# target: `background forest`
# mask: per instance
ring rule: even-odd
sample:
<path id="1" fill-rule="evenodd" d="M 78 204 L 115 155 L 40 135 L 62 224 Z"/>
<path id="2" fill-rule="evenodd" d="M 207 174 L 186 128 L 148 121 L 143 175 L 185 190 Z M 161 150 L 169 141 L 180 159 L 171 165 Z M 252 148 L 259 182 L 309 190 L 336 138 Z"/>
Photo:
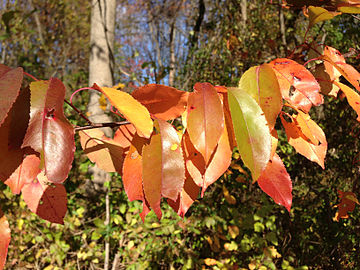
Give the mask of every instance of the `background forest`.
<path id="1" fill-rule="evenodd" d="M 183 220 L 167 206 L 161 221 L 152 213 L 142 222 L 138 214 L 141 210 L 140 203 L 128 201 L 119 176 L 114 173 L 105 183 L 94 183 L 88 169 L 94 165 L 77 150 L 72 172 L 65 184 L 68 195 L 68 209 L 64 225 L 57 225 L 41 220 L 27 209 L 21 197 L 12 195 L 10 190 L 0 181 L 0 202 L 12 229 L 12 237 L 5 269 L 104 269 L 105 242 L 110 248 L 110 269 L 345 269 L 360 269 L 360 214 L 358 206 L 346 220 L 334 221 L 339 190 L 354 192 L 359 198 L 360 190 L 359 179 L 360 171 L 359 138 L 360 128 L 354 112 L 344 100 L 326 97 L 324 105 L 311 110 L 312 117 L 325 132 L 329 146 L 324 169 L 296 153 L 286 142 L 285 131 L 279 134 L 279 153 L 293 181 L 293 204 L 290 216 L 285 208 L 277 205 L 251 181 L 241 161 L 234 161 L 225 175 L 210 187 L 204 197 L 195 202 Z M 146 83 L 160 83 L 190 92 L 195 82 L 209 82 L 215 85 L 236 86 L 242 74 L 252 66 L 290 55 L 299 60 L 296 49 L 303 41 L 308 22 L 301 9 L 297 10 L 281 8 L 277 1 L 243 0 L 119 0 L 116 4 L 116 21 L 113 76 L 118 87 L 128 92 Z M 0 4 L 0 62 L 12 67 L 20 66 L 39 79 L 58 77 L 67 86 L 67 98 L 78 88 L 88 86 L 89 72 L 91 2 L 87 1 L 3 0 Z M 350 49 L 360 50 L 360 16 L 344 14 L 313 27 L 307 35 L 309 39 L 336 48 L 343 54 L 348 55 L 347 62 L 360 71 L 360 60 Z M 86 111 L 90 93 L 83 91 L 76 96 L 74 103 L 79 110 Z M 74 114 L 70 107 L 65 107 L 65 114 L 75 126 L 84 124 L 84 120 Z M 109 206 L 110 220 L 105 226 L 106 202 Z"/>

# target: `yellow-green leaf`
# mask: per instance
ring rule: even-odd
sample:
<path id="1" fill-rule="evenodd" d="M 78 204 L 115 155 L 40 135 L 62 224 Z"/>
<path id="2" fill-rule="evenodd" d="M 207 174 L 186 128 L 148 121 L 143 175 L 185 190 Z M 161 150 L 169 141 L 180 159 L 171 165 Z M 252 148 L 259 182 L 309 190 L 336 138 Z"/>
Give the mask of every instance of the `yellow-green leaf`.
<path id="1" fill-rule="evenodd" d="M 260 107 L 250 95 L 240 88 L 228 88 L 228 96 L 231 114 L 237 143 L 240 155 L 245 165 L 249 168 L 252 173 L 253 180 L 256 181 L 266 167 L 270 158 L 272 142 L 268 125 L 263 112 Z"/>
<path id="2" fill-rule="evenodd" d="M 309 28 L 310 28 L 316 24 L 316 23 L 327 20 L 330 20 L 341 13 L 337 12 L 331 12 L 321 7 L 317 7 L 311 6 L 308 8 L 309 22 Z"/>
<path id="3" fill-rule="evenodd" d="M 246 71 L 241 78 L 238 87 L 249 94 L 258 103 L 265 114 L 265 117 L 268 122 L 269 126 L 272 131 L 276 122 L 276 119 L 282 107 L 282 98 L 279 85 L 278 80 L 275 73 L 272 68 L 269 64 L 264 64 L 264 65 L 253 67 Z"/>

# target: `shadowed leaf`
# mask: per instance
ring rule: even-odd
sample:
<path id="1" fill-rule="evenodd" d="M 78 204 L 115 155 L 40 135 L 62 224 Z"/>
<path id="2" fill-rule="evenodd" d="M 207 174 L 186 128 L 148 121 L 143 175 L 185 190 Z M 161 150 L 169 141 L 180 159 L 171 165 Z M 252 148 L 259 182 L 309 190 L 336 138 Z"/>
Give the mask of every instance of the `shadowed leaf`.
<path id="1" fill-rule="evenodd" d="M 21 85 L 23 78 L 23 69 L 19 67 L 15 69 L 11 69 L 6 66 L 0 64 L 0 121 L 0 126 L 2 125 L 6 117 L 17 97 L 19 93 Z"/>
<path id="2" fill-rule="evenodd" d="M 33 182 L 31 182 L 24 185 L 22 192 L 23 198 L 30 210 L 36 214 L 43 219 L 47 220 L 51 222 L 60 224 L 64 224 L 63 219 L 66 213 L 67 209 L 67 197 L 65 188 L 62 184 L 58 184 L 50 183 L 42 171 Z"/>

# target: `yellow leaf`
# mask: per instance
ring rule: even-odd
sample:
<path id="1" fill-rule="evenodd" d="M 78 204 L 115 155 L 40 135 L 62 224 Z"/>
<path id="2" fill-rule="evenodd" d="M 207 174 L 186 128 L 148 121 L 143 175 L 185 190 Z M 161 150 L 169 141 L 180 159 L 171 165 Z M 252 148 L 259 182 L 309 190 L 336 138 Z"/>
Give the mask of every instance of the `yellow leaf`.
<path id="1" fill-rule="evenodd" d="M 321 7 L 318 7 L 310 6 L 308 10 L 309 18 L 310 22 L 309 23 L 309 28 L 310 28 L 316 24 L 316 23 L 327 20 L 329 20 L 342 13 L 338 12 L 330 12 L 327 10 Z"/>
<path id="2" fill-rule="evenodd" d="M 210 258 L 206 258 L 204 261 L 204 263 L 208 266 L 213 266 L 217 264 L 219 262 L 217 260 Z"/>
<path id="3" fill-rule="evenodd" d="M 227 229 L 229 229 L 229 233 L 231 237 L 231 238 L 235 239 L 239 234 L 239 228 L 237 226 L 233 225 L 232 225 Z"/>
<path id="4" fill-rule="evenodd" d="M 107 101 L 104 95 L 102 94 L 99 99 L 99 107 L 104 111 L 106 110 L 107 106 Z"/>
<path id="5" fill-rule="evenodd" d="M 122 91 L 117 90 L 113 88 L 105 87 L 101 88 L 95 85 L 93 87 L 100 90 L 109 100 L 114 107 L 130 122 L 134 125 L 139 135 L 146 138 L 149 138 L 153 130 L 153 122 L 150 117 L 150 114 L 146 108 L 139 102 L 130 95 Z"/>

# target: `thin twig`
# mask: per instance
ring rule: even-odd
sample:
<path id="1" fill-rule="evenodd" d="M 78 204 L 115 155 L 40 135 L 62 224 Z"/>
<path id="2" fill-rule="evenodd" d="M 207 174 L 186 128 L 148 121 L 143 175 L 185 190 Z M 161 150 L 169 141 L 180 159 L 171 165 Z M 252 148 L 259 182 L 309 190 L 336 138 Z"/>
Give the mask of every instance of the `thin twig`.
<path id="1" fill-rule="evenodd" d="M 64 102 L 67 104 L 74 110 L 85 120 L 91 125 L 93 125 L 93 123 L 81 112 L 72 104 L 66 100 L 64 98 Z"/>
<path id="2" fill-rule="evenodd" d="M 92 123 L 91 125 L 79 127 L 75 127 L 74 130 L 77 131 L 92 129 L 99 128 L 108 127 L 113 128 L 124 125 L 129 124 L 131 123 L 128 121 L 120 121 L 122 122 L 118 122 L 100 123 Z"/>

